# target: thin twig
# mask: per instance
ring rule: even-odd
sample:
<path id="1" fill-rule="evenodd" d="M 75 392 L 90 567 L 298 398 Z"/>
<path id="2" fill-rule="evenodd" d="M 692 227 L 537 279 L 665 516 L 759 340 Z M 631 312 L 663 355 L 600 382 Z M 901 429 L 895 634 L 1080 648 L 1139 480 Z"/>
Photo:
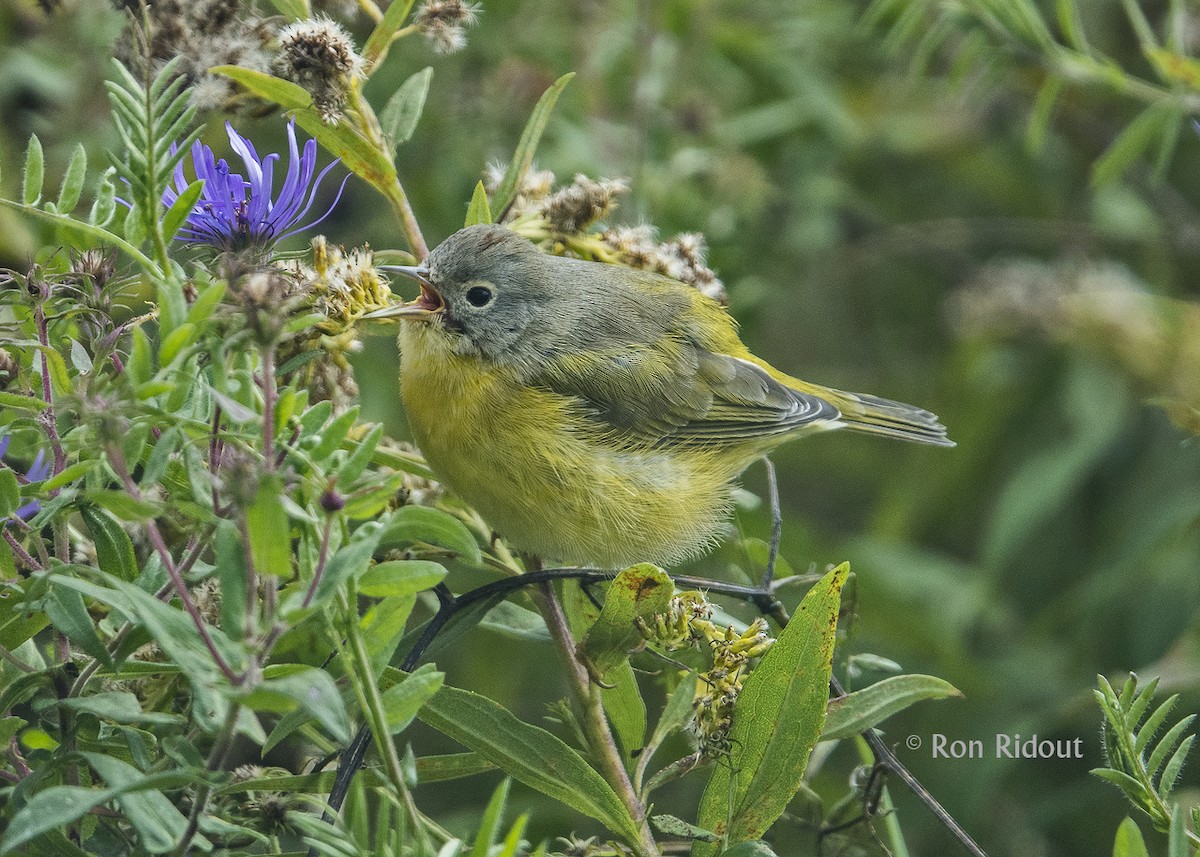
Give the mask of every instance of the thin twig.
<path id="1" fill-rule="evenodd" d="M 155 520 L 151 519 L 145 523 L 148 537 L 167 571 L 173 585 L 202 640 L 217 666 L 230 682 L 236 686 L 241 684 L 244 677 L 233 670 L 217 648 L 182 576 L 173 559 Z M 137 500 L 142 500 L 141 492 L 128 470 L 123 453 L 116 445 L 110 444 L 107 449 L 109 461 L 130 495 Z"/>
<path id="2" fill-rule="evenodd" d="M 44 571 L 45 567 L 31 556 L 20 544 L 12 533 L 5 527 L 3 530 L 5 540 L 9 545 L 17 559 L 24 564 L 32 571 Z"/>
<path id="3" fill-rule="evenodd" d="M 52 446 L 54 457 L 53 475 L 58 475 L 66 466 L 66 454 L 61 442 L 57 429 L 49 367 L 46 351 L 41 354 L 42 371 L 41 376 L 43 398 L 47 407 L 38 417 Z M 34 309 L 38 340 L 45 350 L 49 350 L 50 346 L 44 300 L 44 296 L 35 301 Z M 38 285 L 40 292 L 42 283 Z"/>

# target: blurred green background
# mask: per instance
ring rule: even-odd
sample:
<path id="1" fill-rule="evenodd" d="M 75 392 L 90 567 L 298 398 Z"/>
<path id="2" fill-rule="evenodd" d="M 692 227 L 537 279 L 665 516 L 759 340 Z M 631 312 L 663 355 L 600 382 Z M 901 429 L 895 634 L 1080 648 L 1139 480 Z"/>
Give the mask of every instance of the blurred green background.
<path id="1" fill-rule="evenodd" d="M 424 119 L 399 157 L 400 174 L 431 244 L 460 227 L 472 188 L 486 162 L 507 160 L 536 97 L 561 73 L 576 71 L 547 131 L 537 162 L 567 182 L 575 173 L 631 179 L 616 221 L 654 223 L 664 235 L 702 230 L 749 346 L 783 370 L 826 384 L 920 404 L 940 414 L 959 446 L 952 450 L 913 447 L 861 436 L 823 435 L 787 446 L 775 456 L 785 514 L 783 557 L 799 573 L 848 559 L 857 575 L 852 632 L 838 655 L 871 652 L 953 682 L 967 698 L 918 706 L 887 724 L 902 759 L 993 856 L 1107 854 L 1125 806 L 1117 792 L 1086 773 L 1100 764 L 1099 714 L 1089 695 L 1097 673 L 1163 675 L 1164 689 L 1183 693 L 1182 711 L 1200 708 L 1200 447 L 1150 400 L 1184 398 L 1200 381 L 1200 323 L 1190 308 L 1161 300 L 1195 301 L 1200 270 L 1200 139 L 1186 123 L 1169 132 L 1174 146 L 1155 171 L 1153 155 L 1106 183 L 1093 182 L 1093 165 L 1141 106 L 1110 86 L 1066 86 L 1031 141 L 1029 118 L 1045 75 L 1029 51 L 1005 50 L 1003 36 L 972 46 L 968 28 L 896 39 L 893 14 L 866 20 L 867 2 L 487 0 L 464 52 L 438 57 L 418 38 L 401 43 L 367 90 L 377 108 L 410 73 L 435 67 Z M 0 191 L 16 194 L 25 139 L 35 131 L 46 144 L 49 186 L 77 141 L 97 160 L 113 142 L 101 83 L 121 17 L 98 0 L 70 0 L 48 17 L 33 1 L 0 1 Z M 548 686 L 550 650 L 477 632 L 471 644 L 439 661 L 452 683 L 482 690 L 536 721 L 563 688 Z M 942 760 L 929 758 L 931 734 L 992 744 L 997 733 L 1083 739 L 1084 760 Z M 403 247 L 384 205 L 365 184 L 351 181 L 337 214 L 321 227 L 334 243 Z M 365 415 L 404 436 L 391 338 L 373 335 L 356 362 Z M 1119 0 L 1078 3 L 1090 39 L 1134 74 L 1149 74 Z M 457 809 L 474 818 L 495 777 L 420 790 L 421 807 L 453 829 Z M 956 846 L 901 786 L 892 788 L 914 854 L 951 854 Z M 41 237 L 0 210 L 0 266 L 26 266 Z M 724 577 L 754 566 L 732 546 L 690 571 Z M 851 755 L 841 748 L 816 781 L 827 795 L 845 790 Z M 282 139 L 281 121 L 234 120 L 264 151 Z M 770 524 L 761 507 L 738 515 L 745 535 L 765 539 Z M 554 808 L 518 791 L 540 808 L 532 835 L 559 827 Z M 687 814 L 699 784 L 655 808 Z M 1186 38 L 1200 41 L 1200 13 L 1195 4 L 1174 4 L 1188 15 Z M 746 487 L 765 497 L 762 470 L 750 470 Z M 221 117 L 213 117 L 205 140 L 222 146 Z M 1153 22 L 1168 13 L 1166 3 L 1142 3 Z M 1183 779 L 1194 803 L 1200 786 L 1194 767 Z M 361 40 L 370 29 L 361 17 L 351 27 Z M 909 734 L 924 739 L 918 752 L 904 747 Z M 422 753 L 438 739 L 418 732 Z"/>

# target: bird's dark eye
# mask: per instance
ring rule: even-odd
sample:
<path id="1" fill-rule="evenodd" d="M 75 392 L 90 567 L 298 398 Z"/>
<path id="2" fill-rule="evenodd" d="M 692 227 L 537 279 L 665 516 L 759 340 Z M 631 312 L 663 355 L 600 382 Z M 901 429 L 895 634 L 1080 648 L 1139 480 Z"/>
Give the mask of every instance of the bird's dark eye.
<path id="1" fill-rule="evenodd" d="M 466 293 L 466 299 L 473 307 L 482 307 L 491 302 L 494 296 L 492 289 L 482 286 L 476 286 L 469 289 Z"/>

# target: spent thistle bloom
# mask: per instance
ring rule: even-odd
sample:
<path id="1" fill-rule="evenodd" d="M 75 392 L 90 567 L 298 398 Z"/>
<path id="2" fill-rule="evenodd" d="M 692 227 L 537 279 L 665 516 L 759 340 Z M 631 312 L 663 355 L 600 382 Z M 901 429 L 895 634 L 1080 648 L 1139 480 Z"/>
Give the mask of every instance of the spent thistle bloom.
<path id="1" fill-rule="evenodd" d="M 477 20 L 479 7 L 475 4 L 461 0 L 427 0 L 418 9 L 413 19 L 414 25 L 429 42 L 435 52 L 445 54 L 453 53 L 463 48 L 466 43 L 465 28 L 473 25 Z"/>
<path id="2" fill-rule="evenodd" d="M 24 476 L 26 482 L 39 482 L 45 480 L 51 473 L 51 465 L 45 456 L 44 451 L 39 450 L 32 465 Z M 33 500 L 15 509 L 9 519 L 27 520 L 37 513 L 41 507 L 38 500 Z M 11 436 L 6 435 L 0 438 L 0 460 L 4 457 L 10 444 Z"/>
<path id="3" fill-rule="evenodd" d="M 290 24 L 279 34 L 280 51 L 273 63 L 273 68 L 279 75 L 300 85 L 311 94 L 314 106 L 326 124 L 337 124 L 351 89 L 363 75 L 363 61 L 355 51 L 353 42 L 346 30 L 330 19 L 320 16 Z"/>
<path id="4" fill-rule="evenodd" d="M 273 166 L 281 155 L 272 153 L 260 158 L 250 141 L 236 132 L 227 121 L 226 127 L 231 146 L 244 162 L 246 177 L 232 171 L 224 158 L 218 159 L 210 148 L 197 141 L 192 147 L 192 161 L 196 177 L 205 180 L 204 190 L 196 206 L 188 216 L 177 237 L 190 243 L 207 244 L 227 252 L 246 250 L 268 251 L 277 241 L 321 223 L 337 205 L 348 176 L 344 180 L 332 204 L 317 218 L 301 225 L 313 205 L 322 180 L 339 161 L 335 159 L 318 174 L 316 170 L 316 141 L 311 139 L 305 143 L 302 155 L 297 144 L 293 120 L 288 123 L 289 159 L 286 177 L 278 195 L 273 199 Z M 163 193 L 163 205 L 169 207 L 188 186 L 181 163 L 175 168 L 174 183 Z"/>

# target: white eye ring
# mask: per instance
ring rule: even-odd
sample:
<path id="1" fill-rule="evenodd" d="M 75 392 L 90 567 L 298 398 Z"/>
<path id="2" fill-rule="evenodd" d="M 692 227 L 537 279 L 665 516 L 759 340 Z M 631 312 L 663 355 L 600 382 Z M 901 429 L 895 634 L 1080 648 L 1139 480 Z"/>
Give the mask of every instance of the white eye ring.
<path id="1" fill-rule="evenodd" d="M 492 289 L 485 286 L 475 286 L 467 290 L 466 295 L 466 299 L 469 304 L 477 308 L 482 308 L 491 302 L 494 297 L 494 293 Z"/>

